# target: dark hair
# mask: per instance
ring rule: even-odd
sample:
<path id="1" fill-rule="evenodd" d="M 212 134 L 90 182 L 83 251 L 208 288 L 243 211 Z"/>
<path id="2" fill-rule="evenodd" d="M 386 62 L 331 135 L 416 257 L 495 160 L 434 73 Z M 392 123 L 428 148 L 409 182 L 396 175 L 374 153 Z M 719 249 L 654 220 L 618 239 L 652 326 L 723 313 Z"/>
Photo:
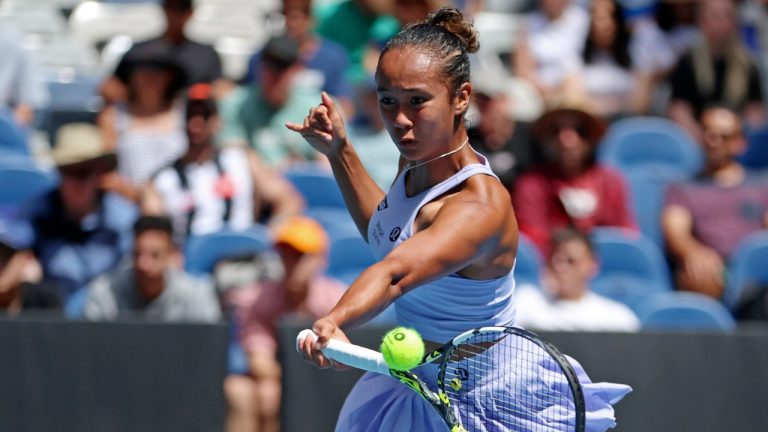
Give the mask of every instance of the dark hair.
<path id="1" fill-rule="evenodd" d="M 172 221 L 167 216 L 158 216 L 146 215 L 138 218 L 133 227 L 134 238 L 148 231 L 159 231 L 165 233 L 172 239 L 174 234 Z"/>
<path id="2" fill-rule="evenodd" d="M 312 16 L 311 15 L 312 0 L 283 0 L 282 11 L 284 15 L 287 11 L 298 10 L 308 16 Z"/>
<path id="3" fill-rule="evenodd" d="M 572 227 L 556 229 L 551 236 L 550 241 L 552 251 L 561 245 L 570 241 L 577 241 L 583 243 L 587 248 L 591 255 L 595 256 L 595 252 L 593 244 L 589 236 L 584 232 Z"/>
<path id="4" fill-rule="evenodd" d="M 387 43 L 380 57 L 380 60 L 386 52 L 392 49 L 410 46 L 418 47 L 443 63 L 441 74 L 448 80 L 449 87 L 455 95 L 458 91 L 460 85 L 470 81 L 470 65 L 468 54 L 476 52 L 479 48 L 477 34 L 471 22 L 467 21 L 459 10 L 455 8 L 444 7 L 431 14 L 423 21 L 406 26 Z"/>
<path id="5" fill-rule="evenodd" d="M 193 117 L 198 116 L 202 116 L 207 119 L 214 115 L 217 115 L 218 111 L 217 103 L 213 97 L 211 85 L 206 83 L 199 83 L 191 86 L 187 91 L 186 97 L 185 118 L 188 120 Z"/>
<path id="6" fill-rule="evenodd" d="M 162 5 L 163 7 L 183 11 L 187 11 L 192 10 L 194 6 L 193 4 L 193 0 L 163 0 Z"/>
<path id="7" fill-rule="evenodd" d="M 629 69 L 632 67 L 629 49 L 630 34 L 625 19 L 625 13 L 623 8 L 618 1 L 612 0 L 613 10 L 612 18 L 616 26 L 616 32 L 613 44 L 610 48 L 611 54 L 618 65 L 625 69 Z M 591 63 L 597 51 L 593 41 L 593 28 L 590 24 L 590 27 L 582 54 L 583 60 L 587 63 Z"/>

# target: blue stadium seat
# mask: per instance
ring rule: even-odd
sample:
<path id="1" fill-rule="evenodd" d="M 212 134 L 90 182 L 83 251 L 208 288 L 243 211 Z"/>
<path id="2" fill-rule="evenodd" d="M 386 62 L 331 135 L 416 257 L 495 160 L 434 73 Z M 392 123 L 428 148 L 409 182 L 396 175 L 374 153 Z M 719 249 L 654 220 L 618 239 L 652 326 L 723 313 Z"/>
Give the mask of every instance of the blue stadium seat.
<path id="1" fill-rule="evenodd" d="M 662 252 L 651 240 L 641 233 L 626 229 L 609 227 L 599 227 L 592 230 L 591 237 L 599 262 L 600 270 L 592 282 L 592 289 L 596 292 L 623 303 L 633 309 L 650 294 L 672 290 L 671 282 L 668 268 Z"/>
<path id="2" fill-rule="evenodd" d="M 768 232 L 757 232 L 744 239 L 735 250 L 729 260 L 727 281 L 722 300 L 725 305 L 732 310 L 735 308 L 745 288 L 752 284 L 759 284 L 768 286 Z"/>
<path id="3" fill-rule="evenodd" d="M 0 151 L 4 154 L 12 154 L 29 155 L 30 153 L 27 141 L 21 129 L 12 119 L 8 114 L 2 113 L 0 116 Z"/>
<path id="4" fill-rule="evenodd" d="M 672 182 L 684 180 L 684 176 L 679 171 L 663 170 L 646 170 L 642 169 L 629 169 L 623 173 L 627 182 L 634 213 L 638 226 L 642 232 L 660 248 L 664 248 L 664 240 L 661 225 L 661 218 L 667 186 Z"/>
<path id="5" fill-rule="evenodd" d="M 518 249 L 516 258 L 514 274 L 516 285 L 526 284 L 531 284 L 537 287 L 541 287 L 540 273 L 543 265 L 543 259 L 539 250 L 528 237 L 521 233 L 519 236 Z"/>
<path id="6" fill-rule="evenodd" d="M 211 273 L 219 260 L 226 258 L 233 258 L 261 253 L 272 248 L 272 240 L 265 226 L 255 225 L 247 230 L 237 232 L 226 230 L 210 234 L 190 237 L 186 243 L 184 252 L 185 258 L 185 267 L 188 272 L 198 275 Z"/>
<path id="7" fill-rule="evenodd" d="M 305 215 L 315 220 L 321 224 L 326 231 L 331 240 L 340 236 L 345 236 L 349 234 L 358 234 L 359 232 L 351 216 L 347 210 L 334 207 L 316 207 L 306 209 Z"/>
<path id="8" fill-rule="evenodd" d="M 768 168 L 768 126 L 754 131 L 751 131 L 746 134 L 747 140 L 747 149 L 739 158 L 740 162 L 746 167 L 756 169 L 764 169 Z"/>
<path id="9" fill-rule="evenodd" d="M 56 174 L 36 168 L 37 167 L 31 166 L 0 166 L 0 205 L 5 205 L 20 206 L 38 197 L 55 188 L 58 178 Z"/>
<path id="10" fill-rule="evenodd" d="M 368 245 L 359 234 L 353 233 L 348 234 L 331 240 L 326 274 L 339 280 L 349 285 L 356 279 L 363 270 L 375 263 L 375 259 Z"/>
<path id="11" fill-rule="evenodd" d="M 306 201 L 308 208 L 325 207 L 346 209 L 346 205 L 338 185 L 335 179 L 331 173 L 319 167 L 315 164 L 308 163 L 304 164 L 294 165 L 282 172 L 285 176 L 302 195 Z"/>
<path id="12" fill-rule="evenodd" d="M 598 147 L 598 159 L 602 162 L 612 166 L 622 171 L 639 168 L 650 170 L 678 171 L 688 177 L 692 177 L 699 172 L 703 163 L 703 157 L 701 151 L 695 141 L 679 126 L 670 120 L 654 117 L 633 117 L 617 121 L 610 126 L 607 133 Z"/>
<path id="13" fill-rule="evenodd" d="M 641 304 L 636 311 L 641 322 L 641 328 L 645 330 L 690 330 L 713 331 L 732 331 L 736 326 L 735 320 L 726 307 L 716 300 L 698 293 L 674 291 L 654 294 Z"/>

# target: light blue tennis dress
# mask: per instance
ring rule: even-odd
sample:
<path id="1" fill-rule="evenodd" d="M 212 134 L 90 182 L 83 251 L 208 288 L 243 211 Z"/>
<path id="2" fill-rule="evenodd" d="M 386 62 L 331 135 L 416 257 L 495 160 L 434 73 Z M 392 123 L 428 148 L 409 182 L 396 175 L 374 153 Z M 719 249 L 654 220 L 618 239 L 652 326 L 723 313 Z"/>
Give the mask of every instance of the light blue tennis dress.
<path id="1" fill-rule="evenodd" d="M 420 286 L 396 300 L 395 311 L 399 325 L 415 328 L 427 341 L 444 342 L 469 329 L 484 326 L 511 326 L 515 324 L 515 308 L 512 295 L 515 287 L 512 271 L 506 276 L 488 280 L 475 280 L 452 274 Z M 449 429 L 435 410 L 422 397 L 393 378 L 367 372 L 358 382 L 346 399 L 336 426 L 338 432 L 445 431 Z M 478 154 L 483 163 L 467 165 L 454 175 L 429 189 L 412 197 L 407 196 L 405 186 L 406 169 L 400 174 L 370 220 L 368 232 L 368 241 L 376 259 L 381 260 L 396 246 L 412 236 L 414 220 L 421 207 L 458 186 L 468 178 L 477 174 L 495 177 L 486 159 Z M 624 385 L 604 383 L 592 383 L 578 363 L 570 359 L 583 386 L 587 411 L 587 431 L 603 431 L 616 425 L 612 405 L 632 389 Z M 428 383 L 436 383 L 437 365 L 428 364 L 413 370 Z"/>

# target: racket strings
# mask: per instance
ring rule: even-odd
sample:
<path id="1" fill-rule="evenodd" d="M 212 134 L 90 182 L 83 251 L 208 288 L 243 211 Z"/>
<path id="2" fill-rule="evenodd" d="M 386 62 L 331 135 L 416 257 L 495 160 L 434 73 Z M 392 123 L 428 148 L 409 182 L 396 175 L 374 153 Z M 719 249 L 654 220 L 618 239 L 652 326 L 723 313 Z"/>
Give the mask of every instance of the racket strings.
<path id="1" fill-rule="evenodd" d="M 556 360 L 542 347 L 530 340 L 521 336 L 502 333 L 477 334 L 457 347 L 445 367 L 444 390 L 467 432 L 546 431 L 574 431 L 576 426 L 576 415 L 574 397 L 567 379 Z"/>

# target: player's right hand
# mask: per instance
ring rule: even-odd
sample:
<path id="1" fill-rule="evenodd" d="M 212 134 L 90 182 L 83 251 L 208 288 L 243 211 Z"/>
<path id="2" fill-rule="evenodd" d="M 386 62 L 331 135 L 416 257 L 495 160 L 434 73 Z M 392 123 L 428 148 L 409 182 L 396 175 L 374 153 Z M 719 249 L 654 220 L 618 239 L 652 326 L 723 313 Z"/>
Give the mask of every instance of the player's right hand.
<path id="1" fill-rule="evenodd" d="M 318 151 L 329 157 L 337 153 L 347 141 L 347 137 L 342 116 L 340 111 L 333 100 L 325 91 L 321 93 L 322 102 L 317 106 L 312 108 L 302 124 L 294 123 L 286 123 L 286 127 L 291 130 L 300 133 L 309 144 Z"/>

